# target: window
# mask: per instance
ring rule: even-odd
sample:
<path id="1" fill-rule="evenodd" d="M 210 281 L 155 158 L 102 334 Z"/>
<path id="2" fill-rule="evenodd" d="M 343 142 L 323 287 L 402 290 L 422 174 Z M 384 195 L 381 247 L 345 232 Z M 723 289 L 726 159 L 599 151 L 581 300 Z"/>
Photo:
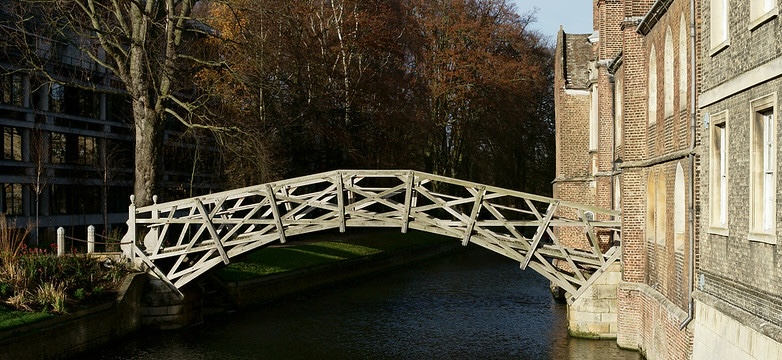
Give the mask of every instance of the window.
<path id="1" fill-rule="evenodd" d="M 24 106 L 23 102 L 24 98 L 23 93 L 23 83 L 21 75 L 0 75 L 0 102 L 6 104 L 18 106 Z"/>
<path id="2" fill-rule="evenodd" d="M 679 102 L 681 110 L 685 110 L 687 106 L 688 78 L 688 44 L 689 38 L 687 34 L 687 26 L 683 14 L 680 18 L 679 51 Z"/>
<path id="3" fill-rule="evenodd" d="M 710 0 L 710 13 L 711 17 L 710 24 L 710 42 L 712 55 L 716 55 L 715 54 L 729 45 L 728 38 L 728 0 Z"/>
<path id="4" fill-rule="evenodd" d="M 665 173 L 664 171 L 659 171 L 656 186 L 656 193 L 655 191 L 656 199 L 656 243 L 661 246 L 666 246 L 667 216 L 667 209 L 666 205 L 667 195 L 667 187 Z"/>
<path id="5" fill-rule="evenodd" d="M 776 243 L 776 128 L 775 113 L 776 95 L 771 95 L 752 101 L 752 117 L 750 124 L 750 239 L 772 243 Z"/>
<path id="6" fill-rule="evenodd" d="M 710 164 L 709 168 L 710 196 L 710 221 L 711 231 L 720 234 L 727 235 L 728 195 L 728 148 L 726 120 L 729 112 L 725 111 L 712 116 L 713 127 L 711 127 L 710 140 Z"/>
<path id="7" fill-rule="evenodd" d="M 649 59 L 648 95 L 648 122 L 650 125 L 656 123 L 657 109 L 657 73 L 656 52 L 654 46 L 652 46 Z"/>
<path id="8" fill-rule="evenodd" d="M 59 113 L 64 112 L 65 108 L 64 104 L 65 96 L 65 87 L 61 84 L 55 83 L 50 84 L 49 109 L 50 111 Z"/>
<path id="9" fill-rule="evenodd" d="M 97 148 L 96 139 L 92 137 L 79 136 L 77 139 L 78 143 L 78 161 L 80 164 L 93 165 L 97 165 L 98 161 L 97 152 Z"/>
<path id="10" fill-rule="evenodd" d="M 753 30 L 774 17 L 778 16 L 777 0 L 750 0 L 750 30 Z"/>
<path id="11" fill-rule="evenodd" d="M 22 188 L 21 184 L 3 184 L 2 189 L 3 193 L 2 200 L 3 200 L 2 207 L 2 212 L 8 215 L 22 215 Z"/>
<path id="12" fill-rule="evenodd" d="M 673 117 L 674 99 L 674 51 L 671 30 L 668 26 L 665 36 L 664 61 L 664 114 L 665 118 Z"/>
<path id="13" fill-rule="evenodd" d="M 59 133 L 51 133 L 50 142 L 51 159 L 51 163 L 56 164 L 64 164 L 66 161 L 66 138 L 65 134 Z"/>
<path id="14" fill-rule="evenodd" d="M 70 186 L 64 185 L 52 185 L 50 188 L 50 197 L 49 210 L 50 214 L 55 215 L 61 215 L 68 214 L 69 207 L 68 204 L 68 193 L 71 191 Z"/>
<path id="15" fill-rule="evenodd" d="M 7 160 L 21 161 L 22 159 L 21 148 L 22 150 L 21 139 L 21 135 L 19 129 L 12 127 L 2 127 L 2 133 L 3 133 L 1 141 L 2 141 L 3 155 L 2 159 Z"/>
<path id="16" fill-rule="evenodd" d="M 674 249 L 678 252 L 682 252 L 684 248 L 684 242 L 686 231 L 685 221 L 686 215 L 686 196 L 684 172 L 681 163 L 677 163 L 675 179 L 674 192 Z"/>
<path id="17" fill-rule="evenodd" d="M 647 194 L 646 199 L 647 203 L 646 224 L 646 238 L 649 243 L 655 242 L 656 228 L 656 219 L 655 221 L 656 213 L 656 174 L 651 171 L 648 178 L 647 189 Z"/>

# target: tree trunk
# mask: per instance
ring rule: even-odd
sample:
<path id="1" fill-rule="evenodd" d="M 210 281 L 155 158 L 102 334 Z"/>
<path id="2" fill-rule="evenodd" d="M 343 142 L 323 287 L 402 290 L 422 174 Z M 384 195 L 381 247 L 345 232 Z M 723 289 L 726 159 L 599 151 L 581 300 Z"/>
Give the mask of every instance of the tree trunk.
<path id="1" fill-rule="evenodd" d="M 153 195 L 157 195 L 158 190 L 158 174 L 160 155 L 159 153 L 162 147 L 162 142 L 158 116 L 154 110 L 147 108 L 142 100 L 133 100 L 133 107 L 135 122 L 135 184 L 134 188 L 135 202 L 136 206 L 144 206 L 152 204 L 152 199 Z"/>

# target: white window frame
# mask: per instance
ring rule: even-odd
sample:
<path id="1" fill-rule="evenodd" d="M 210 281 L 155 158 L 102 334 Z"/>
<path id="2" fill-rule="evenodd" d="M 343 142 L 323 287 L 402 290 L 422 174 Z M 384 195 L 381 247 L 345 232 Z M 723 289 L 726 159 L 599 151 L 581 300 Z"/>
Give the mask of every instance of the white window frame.
<path id="1" fill-rule="evenodd" d="M 776 197 L 777 161 L 776 151 L 777 147 L 776 104 L 776 93 L 751 101 L 750 138 L 750 200 L 749 204 L 750 216 L 748 239 L 773 244 L 777 243 L 776 229 L 777 225 Z"/>
<path id="2" fill-rule="evenodd" d="M 710 116 L 712 124 L 710 134 L 710 159 L 709 174 L 710 190 L 710 224 L 709 232 L 715 234 L 728 236 L 728 194 L 729 164 L 727 160 L 729 155 L 728 127 L 727 126 L 729 112 L 726 110 Z"/>
<path id="3" fill-rule="evenodd" d="M 729 36 L 729 21 L 728 23 L 729 13 L 728 0 L 710 0 L 710 30 L 709 34 L 710 38 L 710 55 L 713 56 L 730 45 Z"/>
<path id="4" fill-rule="evenodd" d="M 749 31 L 753 30 L 761 26 L 761 25 L 778 16 L 779 12 L 777 2 L 777 0 L 750 0 L 750 18 Z"/>

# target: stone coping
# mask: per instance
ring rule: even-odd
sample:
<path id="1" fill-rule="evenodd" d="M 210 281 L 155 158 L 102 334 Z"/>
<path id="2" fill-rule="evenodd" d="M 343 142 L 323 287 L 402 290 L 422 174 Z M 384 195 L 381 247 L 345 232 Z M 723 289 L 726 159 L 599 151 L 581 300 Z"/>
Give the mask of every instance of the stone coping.
<path id="1" fill-rule="evenodd" d="M 694 299 L 711 307 L 734 319 L 741 324 L 758 332 L 782 344 L 782 328 L 774 324 L 733 305 L 715 296 L 699 290 L 697 290 L 692 293 Z"/>

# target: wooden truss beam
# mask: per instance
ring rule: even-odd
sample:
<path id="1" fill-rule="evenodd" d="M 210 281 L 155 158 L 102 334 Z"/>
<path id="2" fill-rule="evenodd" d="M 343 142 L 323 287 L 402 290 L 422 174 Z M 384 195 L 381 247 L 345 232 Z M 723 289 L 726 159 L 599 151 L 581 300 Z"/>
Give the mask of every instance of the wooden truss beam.
<path id="1" fill-rule="evenodd" d="M 464 246 L 473 243 L 519 262 L 522 269 L 531 268 L 566 290 L 570 302 L 576 298 L 621 255 L 617 242 L 621 231 L 618 212 L 501 188 L 409 170 L 339 170 L 138 208 L 131 204 L 128 224 L 130 231 L 123 239 L 133 243 L 133 251 L 126 251 L 130 257 L 135 256 L 148 267 L 149 271 L 174 289 L 178 289 L 220 263 L 227 264 L 231 258 L 278 241 L 285 243 L 289 236 L 338 228 L 342 233 L 349 227 L 400 227 L 402 234 L 412 229 L 440 234 L 459 239 Z M 560 240 L 560 231 L 584 235 L 585 247 L 579 248 L 565 247 Z M 144 234 L 144 251 L 136 242 L 139 233 Z M 601 248 L 609 248 L 605 254 Z"/>

